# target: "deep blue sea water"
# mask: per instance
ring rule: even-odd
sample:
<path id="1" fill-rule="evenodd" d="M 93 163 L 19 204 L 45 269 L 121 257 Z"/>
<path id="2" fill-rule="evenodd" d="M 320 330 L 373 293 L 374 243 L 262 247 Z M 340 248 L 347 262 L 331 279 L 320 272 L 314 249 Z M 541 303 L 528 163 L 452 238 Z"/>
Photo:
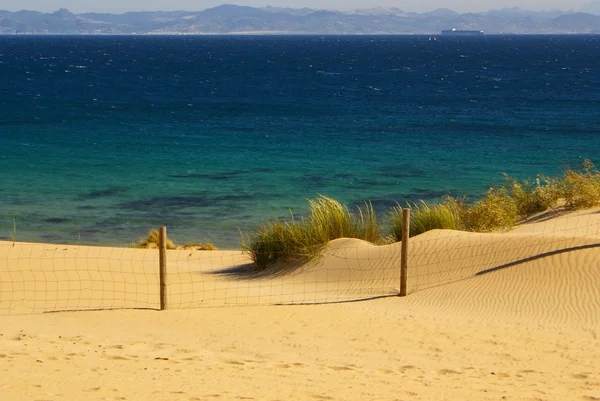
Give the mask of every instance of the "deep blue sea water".
<path id="1" fill-rule="evenodd" d="M 239 230 L 249 230 L 263 220 L 305 213 L 308 199 L 323 194 L 354 205 L 370 199 L 381 212 L 399 202 L 434 199 L 448 192 L 478 197 L 505 172 L 521 178 L 558 174 L 568 164 L 576 164 L 585 156 L 600 165 L 600 36 L 491 36 L 477 37 L 407 36 L 173 36 L 169 37 L 131 36 L 0 36 L 0 238 L 10 239 L 13 217 L 17 225 L 17 240 L 93 244 L 127 245 L 153 227 L 166 224 L 175 241 L 212 241 L 222 248 L 239 248 Z"/>

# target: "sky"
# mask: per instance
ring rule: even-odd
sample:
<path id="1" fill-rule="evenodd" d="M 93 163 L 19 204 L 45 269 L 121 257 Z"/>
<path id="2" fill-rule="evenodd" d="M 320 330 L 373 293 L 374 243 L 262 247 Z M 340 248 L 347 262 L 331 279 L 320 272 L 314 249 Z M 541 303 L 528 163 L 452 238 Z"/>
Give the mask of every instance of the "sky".
<path id="1" fill-rule="evenodd" d="M 92 12 L 122 13 L 129 11 L 170 11 L 174 10 L 199 11 L 222 4 L 233 4 L 257 7 L 270 6 L 298 8 L 306 7 L 318 9 L 350 10 L 358 8 L 370 8 L 376 5 L 384 7 L 396 7 L 406 11 L 420 12 L 429 11 L 439 8 L 449 8 L 459 12 L 479 12 L 508 7 L 517 7 L 533 10 L 542 10 L 559 9 L 564 10 L 577 9 L 590 0 L 456 0 L 450 1 L 442 0 L 278 0 L 0 0 L 0 10 L 16 11 L 25 9 L 46 12 L 51 12 L 61 8 L 66 8 L 75 13 Z"/>

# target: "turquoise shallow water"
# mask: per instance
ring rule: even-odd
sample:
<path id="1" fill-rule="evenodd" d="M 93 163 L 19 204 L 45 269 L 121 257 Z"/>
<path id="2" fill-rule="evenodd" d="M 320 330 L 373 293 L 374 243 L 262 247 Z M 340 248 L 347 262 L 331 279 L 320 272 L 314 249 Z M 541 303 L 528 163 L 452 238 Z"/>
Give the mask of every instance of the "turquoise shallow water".
<path id="1" fill-rule="evenodd" d="M 222 248 L 239 248 L 239 232 L 253 228 L 262 220 L 306 212 L 306 199 L 324 194 L 354 205 L 370 199 L 381 212 L 398 202 L 437 198 L 449 191 L 477 197 L 504 172 L 523 178 L 539 173 L 556 174 L 567 164 L 577 164 L 583 156 L 600 163 L 600 36 L 488 36 L 480 38 L 372 37 L 14 37 L 0 37 L 0 192 L 0 238 L 9 238 L 15 218 L 18 240 L 116 245 L 125 245 L 145 234 L 148 228 L 166 224 L 175 241 L 212 241 Z"/>

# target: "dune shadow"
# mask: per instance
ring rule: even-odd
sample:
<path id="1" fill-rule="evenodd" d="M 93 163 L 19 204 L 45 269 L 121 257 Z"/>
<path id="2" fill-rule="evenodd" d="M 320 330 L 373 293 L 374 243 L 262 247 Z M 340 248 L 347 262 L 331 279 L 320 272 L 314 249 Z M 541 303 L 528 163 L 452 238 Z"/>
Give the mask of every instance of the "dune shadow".
<path id="1" fill-rule="evenodd" d="M 565 208 L 556 209 L 545 211 L 527 218 L 525 220 L 521 221 L 517 224 L 517 227 L 527 224 L 547 221 L 567 214 L 573 212 L 573 210 Z"/>
<path id="2" fill-rule="evenodd" d="M 474 274 L 476 276 L 482 275 L 493 272 L 510 267 L 547 257 L 569 252 L 600 247 L 600 242 L 595 244 L 591 244 L 565 248 L 548 252 L 543 253 L 511 262 L 480 271 Z"/>
<path id="3" fill-rule="evenodd" d="M 208 273 L 234 279 L 244 279 L 248 280 L 257 279 L 271 279 L 285 276 L 296 271 L 306 264 L 309 260 L 301 260 L 303 261 L 285 262 L 279 262 L 265 269 L 259 270 L 255 264 L 251 263 L 229 267 L 213 271 Z"/>

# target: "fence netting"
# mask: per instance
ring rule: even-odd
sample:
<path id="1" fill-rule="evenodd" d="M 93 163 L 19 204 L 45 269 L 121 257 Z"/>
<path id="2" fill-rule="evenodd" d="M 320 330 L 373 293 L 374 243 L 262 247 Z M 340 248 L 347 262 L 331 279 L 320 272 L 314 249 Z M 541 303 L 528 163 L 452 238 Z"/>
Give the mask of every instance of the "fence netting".
<path id="1" fill-rule="evenodd" d="M 212 252 L 194 253 L 183 251 L 175 251 L 169 255 L 168 296 L 169 307 L 180 308 L 220 305 L 257 305 L 323 303 L 346 301 L 398 294 L 400 283 L 400 244 L 384 247 L 372 245 L 358 240 L 341 239 L 331 242 L 321 256 L 307 263 L 284 262 L 257 272 L 248 257 L 238 252 Z"/>
<path id="2" fill-rule="evenodd" d="M 0 314 L 23 314 L 55 311 L 134 308 L 157 308 L 159 303 L 158 252 L 123 248 L 96 247 L 69 245 L 39 244 L 0 242 Z"/>
<path id="3" fill-rule="evenodd" d="M 167 309 L 253 305 L 303 304 L 341 302 L 397 295 L 400 288 L 401 244 L 375 245 L 354 239 L 338 239 L 328 244 L 319 257 L 304 263 L 282 262 L 261 271 L 257 270 L 248 255 L 240 251 L 203 251 L 191 249 L 167 251 L 166 288 Z M 159 251 L 155 249 L 140 249 L 0 242 L 0 315 L 39 313 L 55 311 L 109 309 L 160 309 Z M 504 233 L 474 233 L 446 230 L 433 230 L 411 238 L 409 243 L 407 288 L 409 295 L 435 287 L 505 269 L 527 268 L 527 262 L 562 253 L 576 252 L 592 247 L 600 247 L 600 210 L 596 209 L 558 215 L 553 212 L 538 216 L 533 220 Z M 600 269 L 600 260 L 590 260 L 591 264 Z M 569 268 L 567 257 L 565 269 Z"/>
<path id="4" fill-rule="evenodd" d="M 433 230 L 411 239 L 409 251 L 408 292 L 415 292 L 507 268 L 527 268 L 526 263 L 537 259 L 541 259 L 560 253 L 573 252 L 592 247 L 600 247 L 600 210 L 595 209 L 563 214 L 555 212 L 546 212 L 506 233 L 477 233 L 443 230 Z M 600 261 L 595 261 L 598 268 L 600 268 Z"/>

